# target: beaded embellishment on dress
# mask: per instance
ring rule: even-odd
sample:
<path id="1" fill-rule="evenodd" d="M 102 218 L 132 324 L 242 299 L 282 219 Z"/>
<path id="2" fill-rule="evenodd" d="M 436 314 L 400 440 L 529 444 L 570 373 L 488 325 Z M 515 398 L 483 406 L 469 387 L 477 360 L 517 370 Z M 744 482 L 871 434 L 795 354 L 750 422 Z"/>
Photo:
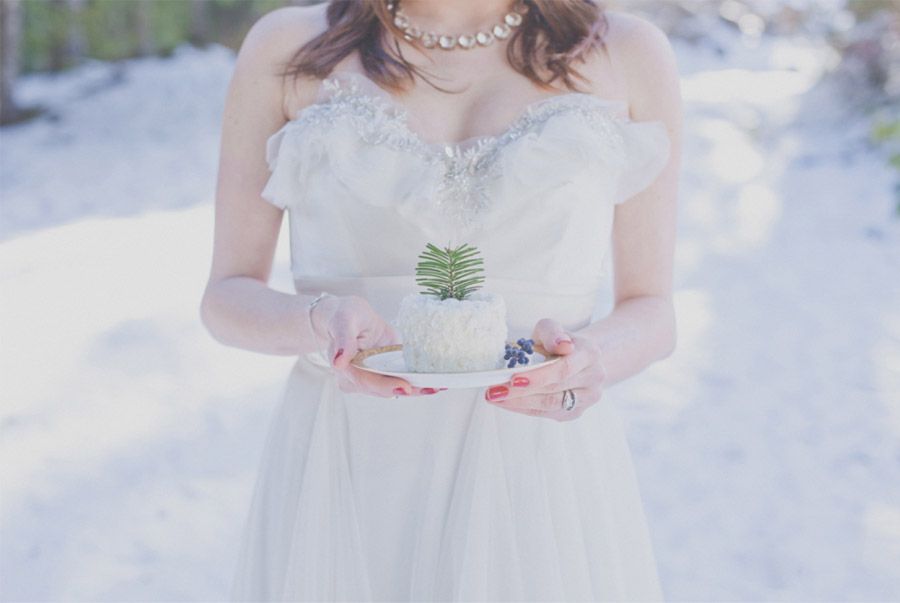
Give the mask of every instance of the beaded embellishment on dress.
<path id="1" fill-rule="evenodd" d="M 441 165 L 442 177 L 432 201 L 445 217 L 458 227 L 465 229 L 473 225 L 480 214 L 489 207 L 488 183 L 500 175 L 498 156 L 507 145 L 525 135 L 537 134 L 539 127 L 555 116 L 564 113 L 574 113 L 582 117 L 598 138 L 614 152 L 622 147 L 623 137 L 619 126 L 628 119 L 615 111 L 625 103 L 600 98 L 587 93 L 568 92 L 546 97 L 530 104 L 499 134 L 473 137 L 457 143 L 434 143 L 426 141 L 410 127 L 407 110 L 390 99 L 387 92 L 368 89 L 378 86 L 365 77 L 354 72 L 339 72 L 323 79 L 317 102 L 301 109 L 294 120 L 330 126 L 339 118 L 349 118 L 362 141 L 374 145 L 385 145 L 398 151 L 417 155 L 428 163 Z M 359 81 L 365 79 L 365 88 Z"/>

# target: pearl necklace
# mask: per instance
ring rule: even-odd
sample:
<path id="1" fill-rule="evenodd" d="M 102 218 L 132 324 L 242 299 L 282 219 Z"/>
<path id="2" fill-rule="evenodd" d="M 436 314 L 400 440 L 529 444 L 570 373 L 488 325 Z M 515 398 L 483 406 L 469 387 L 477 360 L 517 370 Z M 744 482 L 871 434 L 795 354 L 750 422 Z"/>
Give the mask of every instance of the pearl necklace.
<path id="1" fill-rule="evenodd" d="M 495 39 L 505 39 L 510 36 L 512 29 L 520 25 L 523 20 L 523 13 L 528 10 L 523 1 L 518 0 L 512 11 L 505 14 L 502 21 L 485 31 L 479 31 L 473 34 L 447 35 L 440 35 L 432 31 L 424 31 L 412 24 L 397 3 L 400 0 L 386 0 L 388 10 L 394 12 L 394 25 L 404 31 L 404 39 L 408 41 L 419 39 L 426 48 L 439 47 L 446 50 L 451 50 L 456 48 L 469 49 L 473 48 L 477 45 L 487 46 L 493 43 Z"/>

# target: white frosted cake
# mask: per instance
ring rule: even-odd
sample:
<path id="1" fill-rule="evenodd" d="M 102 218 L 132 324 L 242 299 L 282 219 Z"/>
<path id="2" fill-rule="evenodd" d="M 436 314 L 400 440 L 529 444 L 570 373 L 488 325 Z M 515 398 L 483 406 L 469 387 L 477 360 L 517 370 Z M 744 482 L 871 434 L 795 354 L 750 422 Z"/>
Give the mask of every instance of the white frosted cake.
<path id="1" fill-rule="evenodd" d="M 503 298 L 499 294 L 477 290 L 484 279 L 478 250 L 470 245 L 439 248 L 429 242 L 416 267 L 417 281 L 426 291 L 408 294 L 401 299 L 395 325 L 403 341 L 402 351 L 407 371 L 429 373 L 472 372 L 502 368 L 507 337 L 506 306 Z"/>
<path id="2" fill-rule="evenodd" d="M 504 300 L 499 294 L 477 291 L 460 300 L 452 297 L 441 300 L 432 295 L 417 293 L 407 295 L 401 301 L 396 324 L 403 341 L 402 351 L 407 370 L 413 372 L 468 372 L 497 369 L 504 366 L 503 353 L 507 337 L 506 308 Z"/>

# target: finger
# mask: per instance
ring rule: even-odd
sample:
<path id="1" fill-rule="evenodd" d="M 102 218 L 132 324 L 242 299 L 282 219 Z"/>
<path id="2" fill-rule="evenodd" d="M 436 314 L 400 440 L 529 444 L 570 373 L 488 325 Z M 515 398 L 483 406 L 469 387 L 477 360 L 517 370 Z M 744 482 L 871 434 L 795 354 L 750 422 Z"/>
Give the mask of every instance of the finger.
<path id="1" fill-rule="evenodd" d="M 392 397 L 396 395 L 413 395 L 420 392 L 420 388 L 415 388 L 406 380 L 388 375 L 384 375 L 361 369 L 351 364 L 347 370 L 352 374 L 352 378 L 356 383 L 362 392 L 385 397 Z"/>
<path id="2" fill-rule="evenodd" d="M 342 309 L 338 309 L 333 316 L 328 326 L 331 341 L 329 345 L 329 357 L 334 368 L 341 370 L 345 370 L 350 366 L 350 362 L 360 349 L 357 338 L 359 334 L 353 323 L 352 313 Z"/>
<path id="3" fill-rule="evenodd" d="M 563 387 L 582 386 L 588 380 L 599 382 L 595 370 L 599 365 L 599 348 L 592 342 L 583 338 L 575 337 L 574 350 L 570 353 L 562 355 L 549 364 L 516 374 L 510 375 L 509 388 L 512 396 L 530 395 L 536 392 L 561 391 Z M 584 371 L 589 374 L 583 376 Z"/>
<path id="4" fill-rule="evenodd" d="M 563 394 L 560 390 L 546 393 L 539 393 L 529 396 L 509 398 L 490 401 L 491 403 L 501 407 L 513 410 L 530 410 L 548 412 L 554 412 L 562 409 L 562 402 Z M 602 391 L 594 387 L 568 387 L 575 395 L 577 403 L 576 408 L 589 406 L 599 401 Z"/>
<path id="5" fill-rule="evenodd" d="M 572 367 L 567 365 L 565 357 L 575 351 L 574 338 L 563 327 L 559 321 L 549 318 L 542 318 L 537 321 L 532 333 L 532 338 L 551 354 L 563 356 L 550 365 L 528 372 L 537 374 L 527 376 L 530 384 L 538 384 L 544 387 L 554 383 L 559 383 L 562 378 L 569 373 Z M 513 375 L 509 378 L 511 383 L 517 375 Z"/>
<path id="6" fill-rule="evenodd" d="M 403 379 L 386 377 L 394 381 L 386 386 L 382 383 L 377 383 L 373 386 L 371 381 L 366 380 L 366 376 L 373 375 L 368 371 L 359 369 L 352 364 L 347 370 L 336 370 L 341 391 L 348 393 L 358 393 L 383 397 L 426 395 L 434 394 L 449 388 L 419 388 L 413 386 Z M 391 387 L 389 395 L 385 393 L 385 387 Z"/>
<path id="7" fill-rule="evenodd" d="M 540 343 L 549 353 L 561 355 L 571 353 L 574 349 L 574 344 L 572 336 L 565 330 L 561 323 L 553 319 L 547 318 L 541 318 L 535 325 L 531 338 Z"/>
<path id="8" fill-rule="evenodd" d="M 561 409 L 562 397 L 562 393 L 557 391 L 526 396 L 493 401 L 493 403 L 498 405 L 504 408 L 525 411 L 527 410 L 545 412 L 550 412 Z"/>
<path id="9" fill-rule="evenodd" d="M 430 395 L 438 393 L 442 391 L 446 391 L 448 388 L 416 387 L 412 385 L 412 392 L 410 395 L 416 396 L 417 395 Z"/>
<path id="10" fill-rule="evenodd" d="M 584 388 L 592 389 L 601 387 L 605 379 L 605 373 L 601 364 L 593 360 L 596 353 L 580 345 L 578 350 L 557 360 L 551 365 L 518 374 L 512 375 L 509 382 L 502 384 L 505 388 L 505 400 L 561 391 L 565 389 Z M 562 368 L 554 366 L 560 363 L 564 363 Z"/>

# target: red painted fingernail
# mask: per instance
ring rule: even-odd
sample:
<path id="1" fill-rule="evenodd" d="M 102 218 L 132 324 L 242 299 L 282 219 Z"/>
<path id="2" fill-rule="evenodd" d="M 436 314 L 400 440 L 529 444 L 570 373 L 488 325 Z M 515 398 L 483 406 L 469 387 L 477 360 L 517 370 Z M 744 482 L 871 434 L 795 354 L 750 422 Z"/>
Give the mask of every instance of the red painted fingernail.
<path id="1" fill-rule="evenodd" d="M 508 387 L 501 385 L 495 386 L 489 389 L 487 393 L 487 399 L 493 401 L 505 397 L 508 393 Z"/>
<path id="2" fill-rule="evenodd" d="M 433 388 L 427 387 L 426 388 L 422 388 L 422 393 L 427 394 L 431 394 L 436 393 L 437 390 Z"/>
<path id="3" fill-rule="evenodd" d="M 401 387 L 396 387 L 392 390 L 394 394 L 403 395 L 407 395 L 406 391 Z"/>
<path id="4" fill-rule="evenodd" d="M 343 348 L 340 348 L 335 355 L 333 359 L 333 362 L 336 362 L 341 355 L 343 354 L 344 350 Z"/>
<path id="5" fill-rule="evenodd" d="M 518 387 L 522 387 L 527 386 L 530 382 L 527 377 L 521 376 L 517 376 L 512 379 L 512 385 Z"/>

